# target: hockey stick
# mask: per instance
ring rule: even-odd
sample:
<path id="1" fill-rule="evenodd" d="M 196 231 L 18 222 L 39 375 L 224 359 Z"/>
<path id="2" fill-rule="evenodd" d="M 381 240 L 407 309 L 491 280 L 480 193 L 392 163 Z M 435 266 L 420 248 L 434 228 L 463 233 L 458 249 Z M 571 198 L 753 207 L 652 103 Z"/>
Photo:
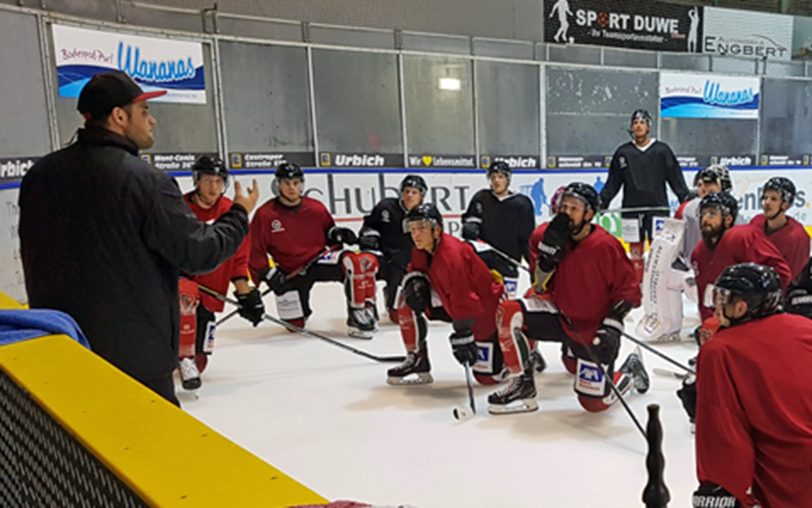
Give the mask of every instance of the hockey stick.
<path id="1" fill-rule="evenodd" d="M 632 342 L 681 369 L 691 374 L 695 375 L 695 371 L 689 367 L 684 365 L 677 361 L 662 353 L 658 351 L 654 348 L 642 341 L 632 336 L 624 331 L 622 331 L 621 334 Z"/>
<path id="2" fill-rule="evenodd" d="M 274 317 L 266 313 L 262 315 L 264 319 L 302 334 L 316 338 L 359 355 L 378 362 L 404 362 L 405 356 L 377 356 L 367 352 L 348 345 L 317 332 L 311 331 Z M 239 302 L 202 285 L 198 285 L 200 290 L 221 301 L 239 306 Z"/>
<path id="3" fill-rule="evenodd" d="M 490 248 L 494 252 L 501 257 L 510 263 L 532 275 L 529 268 L 503 251 L 497 248 L 491 244 L 481 239 L 477 239 L 476 241 L 481 243 Z"/>
<path id="4" fill-rule="evenodd" d="M 337 245 L 336 246 L 326 247 L 301 267 L 286 275 L 284 282 L 285 283 L 299 276 L 303 275 L 320 259 L 326 254 L 336 249 Z M 219 326 L 238 313 L 238 310 L 235 309 L 216 321 L 216 326 Z M 272 290 L 271 288 L 267 288 L 260 294 L 263 298 L 269 294 Z"/>
<path id="5" fill-rule="evenodd" d="M 464 366 L 466 377 L 466 381 L 469 403 L 470 412 L 463 408 L 455 407 L 453 410 L 453 415 L 456 420 L 460 421 L 468 419 L 477 413 L 473 391 L 473 382 L 471 376 L 471 367 L 466 363 L 462 366 Z"/>
<path id="6" fill-rule="evenodd" d="M 683 374 L 673 371 L 667 369 L 657 368 L 653 368 L 652 371 L 654 374 L 662 377 L 666 377 L 679 380 L 684 380 L 688 378 L 689 374 Z"/>

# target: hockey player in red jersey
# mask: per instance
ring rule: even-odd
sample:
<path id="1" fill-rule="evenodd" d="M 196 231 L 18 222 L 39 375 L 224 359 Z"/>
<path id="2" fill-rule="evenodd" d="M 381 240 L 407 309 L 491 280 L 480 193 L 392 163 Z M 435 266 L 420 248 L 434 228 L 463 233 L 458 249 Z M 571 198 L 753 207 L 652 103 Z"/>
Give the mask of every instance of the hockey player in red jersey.
<path id="1" fill-rule="evenodd" d="M 631 354 L 616 373 L 614 366 L 619 350 L 624 318 L 631 309 L 640 305 L 641 293 L 632 264 L 619 241 L 599 226 L 590 223 L 600 205 L 599 197 L 593 186 L 576 181 L 565 188 L 558 215 L 551 221 L 536 228 L 530 239 L 531 266 L 534 272 L 533 290 L 525 298 L 507 301 L 500 305 L 497 315 L 498 333 L 506 367 L 514 378 L 509 386 L 488 396 L 490 413 L 499 414 L 533 411 L 537 409 L 535 384 L 530 360 L 531 340 L 562 342 L 563 361 L 568 370 L 576 375 L 574 386 L 579 402 L 586 410 L 594 412 L 605 410 L 617 400 L 605 376 L 609 376 L 620 392 L 625 394 L 633 386 L 640 394 L 648 390 L 649 380 L 638 353 Z"/>
<path id="2" fill-rule="evenodd" d="M 491 272 L 470 246 L 449 234 L 443 232 L 442 216 L 433 204 L 424 203 L 411 210 L 406 216 L 405 220 L 414 244 L 409 270 L 403 281 L 401 295 L 398 304 L 398 314 L 401 333 L 408 354 L 404 363 L 389 370 L 387 381 L 391 385 L 424 384 L 433 382 L 426 343 L 427 319 L 451 322 L 453 327 L 450 340 L 454 356 L 461 364 L 471 365 L 476 380 L 483 385 L 501 382 L 503 370 L 502 356 L 496 336 L 494 317 L 498 303 L 504 295 L 504 286 L 495 280 Z"/>
<path id="3" fill-rule="evenodd" d="M 765 232 L 768 238 L 776 247 L 788 264 L 794 278 L 799 274 L 809 259 L 810 251 L 810 238 L 804 227 L 795 219 L 786 215 L 795 200 L 796 188 L 792 181 L 784 177 L 772 177 L 764 185 L 762 191 L 762 201 L 763 213 L 755 216 L 749 224 Z"/>
<path id="4" fill-rule="evenodd" d="M 809 368 L 812 363 L 812 321 L 803 317 L 781 312 L 782 289 L 778 278 L 770 267 L 747 263 L 727 267 L 715 281 L 713 293 L 715 312 L 722 328 L 700 349 L 697 367 L 696 446 L 697 473 L 700 486 L 693 496 L 693 507 L 812 507 L 812 387 L 809 382 Z"/>
<path id="5" fill-rule="evenodd" d="M 277 169 L 273 186 L 276 197 L 263 204 L 250 222 L 251 245 L 249 267 L 254 280 L 266 282 L 276 295 L 277 310 L 281 319 L 302 328 L 312 312 L 310 305 L 310 292 L 315 282 L 333 281 L 344 283 L 348 309 L 348 335 L 361 338 L 371 338 L 377 323 L 375 308 L 375 278 L 378 268 L 378 260 L 374 255 L 346 250 L 334 250 L 324 256 L 302 273 L 303 268 L 329 246 L 357 243 L 357 235 L 348 228 L 337 226 L 333 218 L 321 202 L 303 195 L 304 172 L 297 164 L 283 163 Z M 272 256 L 273 266 L 269 266 L 268 255 Z"/>
<path id="6" fill-rule="evenodd" d="M 791 271 L 781 254 L 769 240 L 757 229 L 749 225 L 733 226 L 739 209 L 736 199 L 727 192 L 709 194 L 703 198 L 700 204 L 700 221 L 703 239 L 695 248 L 691 257 L 697 284 L 700 316 L 703 321 L 711 317 L 714 313 L 710 308 L 712 294 L 713 282 L 725 268 L 734 264 L 746 262 L 753 262 L 769 266 L 776 270 L 782 282 L 782 287 L 786 288 L 791 279 Z"/>
<path id="7" fill-rule="evenodd" d="M 212 272 L 181 279 L 179 286 L 181 325 L 179 347 L 179 368 L 183 388 L 190 390 L 201 387 L 200 373 L 204 370 L 215 343 L 215 313 L 223 310 L 224 303 L 197 290 L 197 283 L 223 294 L 227 293 L 230 281 L 235 287 L 235 296 L 240 303 L 239 314 L 256 326 L 263 320 L 264 306 L 258 290 L 248 284 L 248 258 L 250 241 L 247 235 L 236 253 Z M 182 197 L 197 219 L 203 222 L 212 223 L 232 207 L 232 200 L 223 195 L 228 185 L 228 171 L 223 161 L 217 157 L 203 156 L 196 160 L 192 168 L 195 189 Z"/>

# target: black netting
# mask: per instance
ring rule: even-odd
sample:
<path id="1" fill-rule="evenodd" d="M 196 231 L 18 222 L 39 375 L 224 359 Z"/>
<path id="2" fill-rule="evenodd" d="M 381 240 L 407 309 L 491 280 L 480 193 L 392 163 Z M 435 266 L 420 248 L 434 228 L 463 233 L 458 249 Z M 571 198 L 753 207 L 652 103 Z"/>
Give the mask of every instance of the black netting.
<path id="1" fill-rule="evenodd" d="M 147 506 L 139 497 L 32 400 L 33 399 L 0 369 L 0 507 L 56 507 L 93 506 L 136 507 Z"/>

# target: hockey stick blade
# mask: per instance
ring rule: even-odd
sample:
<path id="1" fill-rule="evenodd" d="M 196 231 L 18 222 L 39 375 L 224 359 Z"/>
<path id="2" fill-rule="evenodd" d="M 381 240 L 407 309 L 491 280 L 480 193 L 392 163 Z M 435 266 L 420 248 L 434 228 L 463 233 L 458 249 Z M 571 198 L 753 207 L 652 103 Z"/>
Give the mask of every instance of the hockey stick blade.
<path id="1" fill-rule="evenodd" d="M 290 323 L 274 317 L 266 313 L 262 316 L 266 320 L 302 334 L 316 338 L 364 357 L 379 362 L 401 362 L 405 361 L 405 356 L 378 356 L 348 345 L 320 333 L 305 329 Z M 198 285 L 200 290 L 219 300 L 235 305 L 239 306 L 239 301 L 229 298 L 203 285 Z"/>
<path id="2" fill-rule="evenodd" d="M 663 377 L 668 377 L 674 379 L 681 380 L 685 380 L 690 375 L 686 374 L 680 373 L 670 370 L 661 368 L 653 368 L 652 371 L 654 374 Z"/>

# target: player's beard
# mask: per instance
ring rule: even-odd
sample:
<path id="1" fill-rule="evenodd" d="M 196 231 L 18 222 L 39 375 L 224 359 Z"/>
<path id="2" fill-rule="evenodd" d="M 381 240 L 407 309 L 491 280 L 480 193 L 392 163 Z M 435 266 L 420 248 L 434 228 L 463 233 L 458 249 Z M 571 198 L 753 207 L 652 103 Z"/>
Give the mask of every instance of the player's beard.
<path id="1" fill-rule="evenodd" d="M 719 224 L 718 226 L 711 228 L 702 226 L 701 231 L 702 237 L 706 244 L 712 246 L 716 244 L 723 234 L 725 229 L 723 224 Z"/>

